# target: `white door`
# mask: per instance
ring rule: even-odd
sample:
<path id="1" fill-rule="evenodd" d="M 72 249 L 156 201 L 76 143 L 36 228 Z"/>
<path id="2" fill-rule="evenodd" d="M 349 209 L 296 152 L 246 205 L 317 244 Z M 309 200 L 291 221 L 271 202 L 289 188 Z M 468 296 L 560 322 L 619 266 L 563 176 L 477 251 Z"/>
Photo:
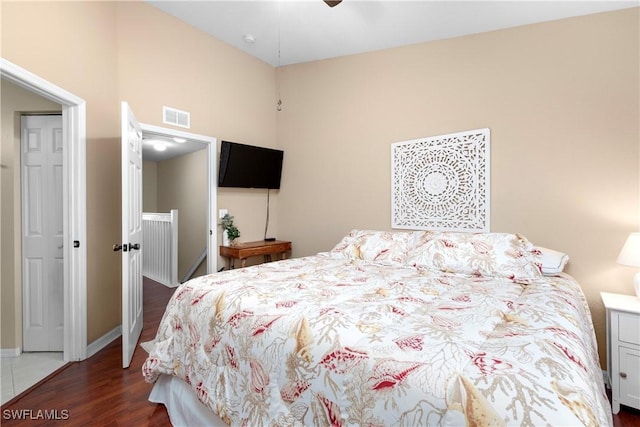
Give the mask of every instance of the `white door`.
<path id="1" fill-rule="evenodd" d="M 62 204 L 63 176 L 63 136 L 61 115 L 42 115 L 40 116 L 23 116 L 21 120 L 22 134 L 21 138 L 22 166 L 22 196 L 23 299 L 23 351 L 63 351 L 64 324 L 63 319 L 63 208 Z"/>
<path id="2" fill-rule="evenodd" d="M 130 363 L 142 330 L 143 320 L 142 256 L 142 135 L 140 126 L 126 102 L 122 102 L 121 112 L 122 156 L 122 300 L 122 336 L 123 368 L 127 368 Z"/>

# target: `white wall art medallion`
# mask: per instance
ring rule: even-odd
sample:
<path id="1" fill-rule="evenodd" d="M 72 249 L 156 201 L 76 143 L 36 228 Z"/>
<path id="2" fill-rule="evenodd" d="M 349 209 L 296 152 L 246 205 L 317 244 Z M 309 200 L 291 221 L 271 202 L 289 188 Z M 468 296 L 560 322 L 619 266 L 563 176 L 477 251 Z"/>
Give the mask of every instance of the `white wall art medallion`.
<path id="1" fill-rule="evenodd" d="M 486 232 L 490 231 L 490 130 L 485 128 L 394 143 L 391 146 L 391 166 L 392 176 L 391 203 L 392 228 L 449 231 Z"/>

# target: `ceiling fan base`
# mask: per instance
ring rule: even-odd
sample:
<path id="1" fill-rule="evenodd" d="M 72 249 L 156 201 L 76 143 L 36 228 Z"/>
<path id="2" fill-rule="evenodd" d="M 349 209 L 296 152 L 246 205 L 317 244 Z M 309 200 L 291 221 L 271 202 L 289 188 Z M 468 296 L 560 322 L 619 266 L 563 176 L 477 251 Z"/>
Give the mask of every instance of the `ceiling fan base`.
<path id="1" fill-rule="evenodd" d="M 324 1 L 329 7 L 333 7 L 339 4 L 342 0 L 333 1 L 331 0 L 324 0 Z"/>

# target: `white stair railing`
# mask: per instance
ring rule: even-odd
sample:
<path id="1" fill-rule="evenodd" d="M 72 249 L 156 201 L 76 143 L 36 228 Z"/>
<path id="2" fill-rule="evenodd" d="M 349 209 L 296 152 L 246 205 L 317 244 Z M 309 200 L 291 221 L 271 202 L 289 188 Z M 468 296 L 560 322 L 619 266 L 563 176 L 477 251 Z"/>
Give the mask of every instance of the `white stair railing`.
<path id="1" fill-rule="evenodd" d="M 142 248 L 143 262 L 143 275 L 153 280 L 170 287 L 178 286 L 178 210 L 171 210 L 171 213 L 143 213 L 143 244 Z"/>

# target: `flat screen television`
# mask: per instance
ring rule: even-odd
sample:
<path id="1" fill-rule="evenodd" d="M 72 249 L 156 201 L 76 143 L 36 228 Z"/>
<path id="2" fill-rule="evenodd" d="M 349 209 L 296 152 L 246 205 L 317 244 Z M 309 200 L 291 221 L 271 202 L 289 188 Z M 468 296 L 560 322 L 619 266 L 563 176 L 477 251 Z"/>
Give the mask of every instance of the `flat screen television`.
<path id="1" fill-rule="evenodd" d="M 253 188 L 280 189 L 284 151 L 226 141 L 221 141 L 221 146 L 218 185 L 220 187 Z"/>

